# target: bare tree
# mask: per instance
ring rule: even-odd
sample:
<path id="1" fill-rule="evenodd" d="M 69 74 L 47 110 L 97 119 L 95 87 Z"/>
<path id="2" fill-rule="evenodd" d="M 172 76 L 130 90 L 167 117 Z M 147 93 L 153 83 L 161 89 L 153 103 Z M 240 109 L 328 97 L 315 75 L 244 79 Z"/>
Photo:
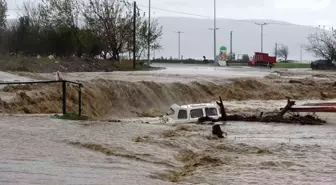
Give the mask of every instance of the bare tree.
<path id="1" fill-rule="evenodd" d="M 44 20 L 45 24 L 45 25 L 50 26 L 50 27 L 60 29 L 58 28 L 63 28 L 64 31 L 69 32 L 72 34 L 76 41 L 78 47 L 76 52 L 79 57 L 82 55 L 83 49 L 83 44 L 81 41 L 80 37 L 79 20 L 80 22 L 79 17 L 81 14 L 80 8 L 78 0 L 42 0 L 40 4 L 39 3 L 40 17 Z"/>
<path id="2" fill-rule="evenodd" d="M 149 37 L 148 34 L 148 24 L 147 20 L 144 19 L 145 15 L 143 17 L 139 17 L 140 22 L 137 26 L 137 40 L 136 38 L 137 46 L 136 55 L 138 59 L 139 59 L 145 55 L 147 54 L 143 51 L 146 51 L 148 48 L 148 36 L 150 39 L 150 48 L 153 50 L 161 50 L 162 46 L 159 42 L 160 39 L 162 35 L 162 26 L 159 25 L 157 20 L 155 20 L 151 21 L 151 28 L 150 26 L 151 32 L 150 30 L 151 35 Z M 130 48 L 134 47 L 133 46 L 133 42 L 129 42 Z M 133 50 L 129 50 L 130 53 Z"/>
<path id="3" fill-rule="evenodd" d="M 7 9 L 7 4 L 6 0 L 0 0 L 0 27 L 1 29 L 5 29 L 7 24 L 7 14 L 6 16 L 7 12 L 8 8 Z"/>
<path id="4" fill-rule="evenodd" d="M 133 13 L 131 4 L 123 0 L 89 0 L 83 3 L 84 7 L 83 11 L 83 15 L 88 28 L 100 38 L 104 45 L 104 58 L 106 59 L 107 51 L 112 55 L 112 59 L 119 60 L 119 56 L 125 49 L 128 39 L 132 34 L 132 21 Z"/>
<path id="5" fill-rule="evenodd" d="M 276 52 L 278 57 L 285 59 L 283 60 L 287 61 L 289 52 L 288 47 L 289 46 L 284 45 L 280 45 L 282 46 L 278 48 Z"/>
<path id="6" fill-rule="evenodd" d="M 40 6 L 42 9 L 42 6 L 45 11 L 46 12 L 41 12 L 45 18 L 51 25 L 59 27 L 62 26 L 66 26 L 72 28 L 78 28 L 79 14 L 80 16 L 79 1 L 77 0 L 42 0 Z"/>
<path id="7" fill-rule="evenodd" d="M 305 46 L 306 50 L 313 53 L 316 57 L 320 57 L 327 60 L 331 62 L 334 60 L 336 60 L 336 34 L 335 32 L 321 31 L 322 32 L 315 33 L 309 36 L 308 39 L 309 44 Z"/>
<path id="8" fill-rule="evenodd" d="M 119 60 L 121 54 L 128 54 L 130 56 L 133 51 L 133 11 L 133 5 L 124 0 L 88 0 L 88 2 L 84 3 L 83 14 L 86 23 L 88 27 L 103 43 L 104 53 L 103 58 L 106 58 L 106 54 L 109 52 L 114 60 Z M 148 38 L 148 23 L 145 17 L 145 13 L 141 14 L 139 9 L 137 7 L 136 21 L 136 55 L 138 59 L 144 55 L 144 51 L 149 48 L 147 44 Z M 150 45 L 151 49 L 160 50 L 162 47 L 159 42 L 162 35 L 162 27 L 158 24 L 157 20 L 153 20 L 151 23 Z"/>
<path id="9" fill-rule="evenodd" d="M 41 4 L 31 0 L 29 1 L 25 1 L 20 8 L 24 9 L 23 10 L 21 13 L 20 17 L 26 17 L 24 18 L 29 19 L 29 23 L 31 27 L 33 27 L 37 29 L 39 29 L 44 26 L 45 22 L 41 16 L 41 15 L 45 15 L 47 14 L 45 11 L 43 6 L 41 6 Z"/>
<path id="10" fill-rule="evenodd" d="M 38 2 L 32 0 L 28 0 L 23 5 L 19 21 L 13 26 L 0 33 L 5 33 L 9 36 L 2 36 L 7 39 L 10 43 L 5 46 L 8 51 L 18 54 L 30 55 L 34 56 L 38 54 L 43 56 L 52 54 L 61 57 L 69 57 L 76 53 L 78 56 L 82 54 L 92 57 L 102 53 L 103 58 L 107 59 L 107 54 L 111 54 L 113 60 L 119 60 L 121 54 L 133 53 L 133 5 L 126 0 L 42 0 Z M 141 14 L 139 8 L 137 12 L 136 34 L 136 48 L 137 58 L 141 58 L 147 46 L 148 32 L 148 24 L 145 18 L 145 13 Z M 155 19 L 151 23 L 150 48 L 157 50 L 162 48 L 159 41 L 162 35 L 162 28 Z M 6 0 L 0 0 L 4 4 Z"/>
<path id="11" fill-rule="evenodd" d="M 7 4 L 6 0 L 0 0 L 0 44 L 1 48 L 0 52 L 3 53 L 5 52 L 4 49 L 7 42 L 6 34 L 7 22 Z"/>

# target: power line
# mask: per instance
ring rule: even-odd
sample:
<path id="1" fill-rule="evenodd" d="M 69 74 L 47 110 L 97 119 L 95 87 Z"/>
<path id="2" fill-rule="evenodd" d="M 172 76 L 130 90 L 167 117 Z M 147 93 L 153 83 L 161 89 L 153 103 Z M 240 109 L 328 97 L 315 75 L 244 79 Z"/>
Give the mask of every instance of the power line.
<path id="1" fill-rule="evenodd" d="M 184 15 L 187 15 L 197 17 L 204 18 L 213 19 L 213 17 L 204 15 L 197 14 L 186 12 L 184 12 L 172 10 L 156 7 L 151 6 L 151 9 L 159 10 L 161 11 L 173 13 Z M 257 21 L 247 20 L 230 19 L 228 20 L 235 21 L 251 23 L 255 23 Z M 281 23 L 271 22 L 267 24 L 284 25 L 292 25 L 294 24 L 286 23 Z M 25 9 L 20 8 L 13 8 L 11 9 L 7 9 L 10 11 L 21 11 Z M 148 8 L 150 7 L 146 5 L 142 5 L 139 4 L 136 6 Z M 229 18 L 218 17 L 216 18 L 223 19 L 227 19 Z"/>
<path id="2" fill-rule="evenodd" d="M 152 9 L 161 10 L 161 11 L 175 13 L 185 15 L 196 16 L 194 17 L 208 18 L 212 19 L 214 17 L 203 15 L 190 13 L 177 11 L 166 9 L 156 7 L 152 7 Z M 216 18 L 223 19 L 228 19 L 232 21 L 237 21 L 241 22 L 254 23 L 259 21 L 257 20 L 247 20 L 231 19 L 222 17 L 218 17 Z M 295 24 L 287 23 L 267 22 L 269 23 L 267 24 L 284 25 L 293 25 Z M 149 6 L 143 5 L 137 5 L 141 7 L 146 7 L 146 8 Z M 261 19 L 260 21 L 262 21 Z M 263 21 L 265 21 L 264 19 Z"/>
<path id="3" fill-rule="evenodd" d="M 267 24 L 278 25 L 285 26 L 294 25 L 296 24 L 281 22 L 275 22 L 271 20 L 243 20 L 220 17 L 217 17 L 217 19 L 227 19 L 231 21 L 244 22 L 249 23 L 253 23 L 253 24 L 260 21 L 264 22 L 267 21 Z M 156 7 L 151 6 L 151 9 L 159 10 L 165 12 L 175 13 L 178 14 L 191 16 L 203 18 L 213 19 L 213 17 L 205 15 L 197 14 L 186 12 L 177 11 L 173 10 Z M 19 8 L 9 8 L 8 11 L 21 11 L 25 9 Z M 142 5 L 139 4 L 136 6 L 148 8 L 150 7 L 146 5 Z M 336 27 L 335 25 L 325 25 L 323 26 L 330 27 Z"/>
<path id="4" fill-rule="evenodd" d="M 216 0 L 214 0 L 214 60 L 216 63 L 216 56 L 217 56 L 216 52 L 217 48 L 216 44 L 217 40 L 216 37 L 217 39 L 216 32 L 217 32 L 216 19 L 217 15 L 216 17 Z"/>
<path id="5" fill-rule="evenodd" d="M 213 17 L 202 15 L 196 14 L 184 12 L 177 11 L 165 9 L 156 7 L 150 7 L 153 9 L 159 10 L 167 12 L 176 13 L 180 14 L 193 16 L 198 17 L 207 18 L 211 18 Z M 139 5 L 137 6 L 144 7 L 149 7 L 144 5 Z"/>

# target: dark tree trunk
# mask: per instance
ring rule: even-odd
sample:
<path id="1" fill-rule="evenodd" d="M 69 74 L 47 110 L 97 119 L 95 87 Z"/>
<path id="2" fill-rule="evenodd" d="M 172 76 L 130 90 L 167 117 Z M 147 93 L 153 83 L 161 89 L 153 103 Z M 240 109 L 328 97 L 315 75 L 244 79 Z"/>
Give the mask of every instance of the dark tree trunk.
<path id="1" fill-rule="evenodd" d="M 288 98 L 287 103 L 287 104 L 281 111 L 278 115 L 278 116 L 283 117 L 288 111 L 291 107 L 295 105 L 295 101 L 290 101 Z"/>
<path id="2" fill-rule="evenodd" d="M 219 97 L 219 100 L 221 101 L 217 102 L 216 102 L 220 108 L 221 114 L 221 118 L 220 116 L 219 121 L 227 121 L 227 117 L 224 105 L 221 97 Z"/>
<path id="3" fill-rule="evenodd" d="M 112 49 L 112 60 L 118 60 L 118 53 L 116 49 Z"/>

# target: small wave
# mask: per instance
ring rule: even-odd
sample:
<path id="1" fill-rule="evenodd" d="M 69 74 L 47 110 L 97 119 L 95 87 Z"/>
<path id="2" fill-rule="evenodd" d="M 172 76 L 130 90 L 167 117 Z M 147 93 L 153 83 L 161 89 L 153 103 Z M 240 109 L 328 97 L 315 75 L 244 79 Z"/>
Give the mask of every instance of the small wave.
<path id="1" fill-rule="evenodd" d="M 269 167 L 284 168 L 301 167 L 305 167 L 305 165 L 300 164 L 290 161 L 264 161 L 260 163 L 260 165 L 262 168 Z"/>

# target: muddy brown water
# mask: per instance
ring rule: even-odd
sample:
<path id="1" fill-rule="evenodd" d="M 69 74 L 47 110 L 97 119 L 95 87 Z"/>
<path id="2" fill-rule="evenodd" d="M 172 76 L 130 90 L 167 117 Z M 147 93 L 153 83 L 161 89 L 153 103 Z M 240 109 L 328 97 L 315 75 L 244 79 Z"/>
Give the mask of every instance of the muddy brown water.
<path id="1" fill-rule="evenodd" d="M 60 74 L 65 78 L 71 80 L 76 80 L 87 81 L 97 79 L 119 80 L 135 82 L 140 81 L 149 81 L 169 83 L 177 82 L 186 83 L 194 81 L 205 82 L 221 82 L 230 78 L 249 77 L 262 77 L 270 74 L 273 70 L 256 68 L 246 67 L 229 67 L 231 68 L 206 65 L 194 65 L 182 64 L 178 65 L 174 64 L 153 64 L 154 67 L 166 68 L 161 70 L 147 71 L 132 71 L 126 72 L 116 71 L 107 73 L 105 72 L 89 72 L 91 73 L 84 72 L 64 73 Z M 40 75 L 47 78 L 55 79 L 55 74 L 47 73 L 41 73 Z"/>
<path id="2" fill-rule="evenodd" d="M 221 128 L 229 134 L 228 139 L 220 140 L 212 140 L 206 139 L 212 129 L 208 126 L 194 126 L 197 130 L 180 136 L 163 139 L 158 134 L 168 129 L 175 129 L 170 126 L 157 123 L 147 124 L 139 120 L 115 123 L 109 122 L 82 122 L 53 119 L 48 116 L 2 116 L 0 120 L 0 184 L 118 184 L 122 185 L 131 184 L 172 184 L 168 180 L 155 178 L 155 175 L 179 168 L 181 164 L 173 157 L 182 149 L 188 149 L 196 151 L 208 150 L 226 163 L 215 167 L 203 166 L 181 180 L 178 184 L 270 184 L 318 184 L 334 184 L 336 180 L 336 124 L 330 124 L 322 126 L 306 126 L 279 124 L 242 123 L 229 123 Z M 98 144 L 104 146 L 114 153 L 111 155 L 106 155 L 102 152 L 69 144 L 72 142 Z M 142 143 L 131 141 L 137 136 L 150 136 L 154 137 L 158 136 L 155 142 Z M 255 150 L 268 152 L 258 154 Z"/>
<path id="3" fill-rule="evenodd" d="M 0 122 L 0 146 L 1 150 L 0 157 L 0 184 L 170 184 L 161 181 L 148 178 L 150 174 L 162 169 L 164 167 L 150 163 L 146 163 L 121 157 L 107 156 L 98 152 L 88 150 L 76 147 L 68 144 L 69 141 L 79 141 L 84 143 L 89 142 L 101 144 L 111 145 L 111 148 L 123 152 L 126 150 L 137 151 L 139 154 L 151 152 L 142 151 L 141 147 L 133 144 L 131 139 L 138 134 L 146 134 L 152 131 L 163 129 L 162 126 L 125 124 L 117 123 L 110 124 L 102 123 L 95 123 L 91 126 L 82 125 L 81 123 L 65 121 L 43 117 L 11 117 L 3 116 Z"/>
<path id="4" fill-rule="evenodd" d="M 319 184 L 323 185 L 336 184 L 336 120 L 333 114 L 324 115 L 329 120 L 329 124 L 321 126 L 307 126 L 280 124 L 242 123 L 243 122 L 229 123 L 221 128 L 228 133 L 228 138 L 221 140 L 213 140 L 209 138 L 211 127 L 193 125 L 196 129 L 192 131 L 174 132 L 168 137 L 161 137 L 166 130 L 176 130 L 170 125 L 165 125 L 151 121 L 135 119 L 115 123 L 111 122 L 83 122 L 59 120 L 45 116 L 16 116 L 0 115 L 0 184 L 115 184 L 119 185 L 134 184 L 173 184 L 169 178 L 163 178 L 169 175 L 170 171 L 177 171 L 184 165 L 174 157 L 182 150 L 186 149 L 218 158 L 222 163 L 216 165 L 204 163 L 178 179 L 177 184 L 282 184 Z M 82 79 L 80 80 L 105 79 L 133 81 L 154 80 L 159 82 L 220 81 L 234 77 L 261 77 L 270 74 L 271 70 L 244 68 L 229 68 L 186 66 L 181 68 L 172 67 L 165 70 L 146 72 L 78 73 L 65 74 L 66 78 L 70 80 Z M 244 102 L 235 101 L 226 103 L 228 108 L 238 112 L 245 111 L 254 111 L 258 106 L 262 111 L 275 109 L 284 105 L 284 101 L 252 101 Z M 146 136 L 153 139 L 149 142 L 133 142 L 136 138 Z M 296 73 L 312 75 L 310 71 L 298 71 Z M 54 78 L 54 74 L 42 74 L 42 76 Z M 9 98 L 11 94 L 2 94 L 0 96 Z"/>

